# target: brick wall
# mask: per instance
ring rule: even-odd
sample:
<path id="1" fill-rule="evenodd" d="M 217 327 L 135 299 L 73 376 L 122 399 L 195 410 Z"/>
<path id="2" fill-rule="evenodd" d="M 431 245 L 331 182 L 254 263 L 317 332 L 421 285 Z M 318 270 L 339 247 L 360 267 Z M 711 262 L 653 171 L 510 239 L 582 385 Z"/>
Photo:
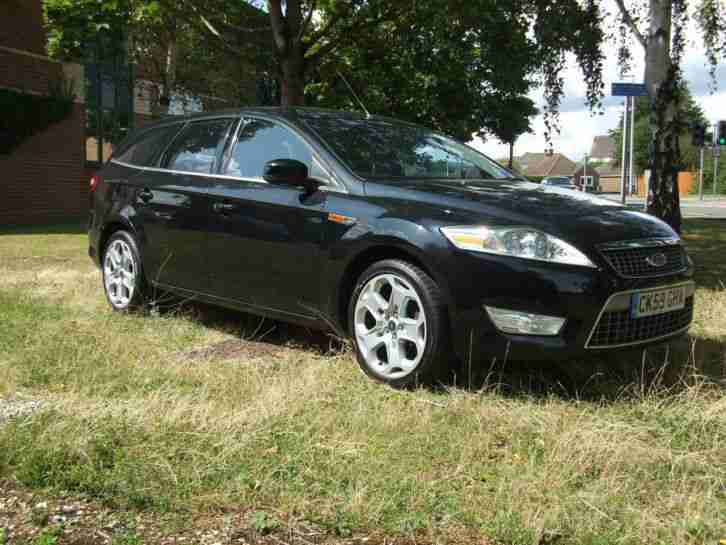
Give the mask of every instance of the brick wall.
<path id="1" fill-rule="evenodd" d="M 0 0 L 0 87 L 45 95 L 62 79 L 75 82 L 76 103 L 69 117 L 24 141 L 8 155 L 0 155 L 0 225 L 47 223 L 85 218 L 88 203 L 87 180 L 84 175 L 83 134 L 84 129 L 83 84 L 83 69 L 77 65 L 64 65 L 45 57 L 45 32 L 42 26 L 41 0 Z"/>
<path id="2" fill-rule="evenodd" d="M 0 155 L 0 225 L 31 224 L 81 219 L 86 216 L 88 204 L 88 183 L 83 174 L 83 142 L 84 112 L 82 104 L 75 104 L 72 115 L 63 121 L 50 127 L 45 131 L 26 140 L 9 155 Z"/>
<path id="3" fill-rule="evenodd" d="M 0 45 L 41 55 L 46 55 L 46 34 L 43 25 L 42 4 L 41 0 L 1 0 L 0 5 Z"/>
<path id="4" fill-rule="evenodd" d="M 51 88 L 61 80 L 63 73 L 63 67 L 61 63 L 54 62 L 47 58 L 10 51 L 0 48 L 0 87 L 16 89 L 42 94 L 47 94 Z"/>

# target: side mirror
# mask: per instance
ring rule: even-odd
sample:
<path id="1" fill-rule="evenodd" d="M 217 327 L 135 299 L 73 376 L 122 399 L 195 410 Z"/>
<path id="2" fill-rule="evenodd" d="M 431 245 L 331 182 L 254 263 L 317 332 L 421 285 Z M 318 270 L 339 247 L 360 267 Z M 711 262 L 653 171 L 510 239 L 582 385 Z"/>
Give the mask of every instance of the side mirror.
<path id="1" fill-rule="evenodd" d="M 292 159 L 275 159 L 267 162 L 264 167 L 263 179 L 269 183 L 299 187 L 307 187 L 309 183 L 308 179 L 309 175 L 307 166 L 302 162 Z"/>

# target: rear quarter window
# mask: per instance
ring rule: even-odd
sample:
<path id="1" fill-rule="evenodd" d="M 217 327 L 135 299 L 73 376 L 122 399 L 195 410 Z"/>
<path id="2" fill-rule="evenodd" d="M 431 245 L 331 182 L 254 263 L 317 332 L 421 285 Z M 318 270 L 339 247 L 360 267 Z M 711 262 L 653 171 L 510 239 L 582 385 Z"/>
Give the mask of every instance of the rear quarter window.
<path id="1" fill-rule="evenodd" d="M 136 138 L 124 149 L 122 149 L 120 154 L 113 156 L 115 160 L 137 166 L 151 167 L 155 165 L 159 157 L 173 138 L 180 130 L 183 124 L 175 124 L 149 130 L 141 134 Z"/>

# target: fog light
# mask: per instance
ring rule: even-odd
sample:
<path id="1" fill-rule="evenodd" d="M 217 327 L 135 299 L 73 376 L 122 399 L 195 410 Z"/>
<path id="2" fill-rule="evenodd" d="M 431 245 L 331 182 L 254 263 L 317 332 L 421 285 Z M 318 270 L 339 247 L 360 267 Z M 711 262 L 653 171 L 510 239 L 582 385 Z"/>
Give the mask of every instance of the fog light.
<path id="1" fill-rule="evenodd" d="M 493 307 L 489 306 L 484 306 L 491 320 L 500 331 L 512 334 L 550 336 L 555 336 L 560 332 L 566 320 L 565 318 L 555 317 L 535 314 Z"/>

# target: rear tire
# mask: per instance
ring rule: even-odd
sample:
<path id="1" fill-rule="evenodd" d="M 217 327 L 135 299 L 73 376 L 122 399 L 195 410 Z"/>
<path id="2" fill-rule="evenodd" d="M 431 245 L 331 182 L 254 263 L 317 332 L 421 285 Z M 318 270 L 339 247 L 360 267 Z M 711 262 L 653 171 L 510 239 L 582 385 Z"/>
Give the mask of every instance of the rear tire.
<path id="1" fill-rule="evenodd" d="M 358 363 L 365 374 L 375 380 L 399 388 L 435 383 L 446 378 L 452 371 L 451 335 L 446 308 L 441 290 L 432 278 L 417 266 L 402 260 L 391 259 L 378 262 L 366 269 L 358 279 L 349 304 L 348 317 L 349 331 L 354 344 Z"/>
<path id="2" fill-rule="evenodd" d="M 104 291 L 108 302 L 115 311 L 124 312 L 138 309 L 144 307 L 146 286 L 139 252 L 135 239 L 129 232 L 121 230 L 114 233 L 109 239 L 104 249 L 101 263 Z"/>

